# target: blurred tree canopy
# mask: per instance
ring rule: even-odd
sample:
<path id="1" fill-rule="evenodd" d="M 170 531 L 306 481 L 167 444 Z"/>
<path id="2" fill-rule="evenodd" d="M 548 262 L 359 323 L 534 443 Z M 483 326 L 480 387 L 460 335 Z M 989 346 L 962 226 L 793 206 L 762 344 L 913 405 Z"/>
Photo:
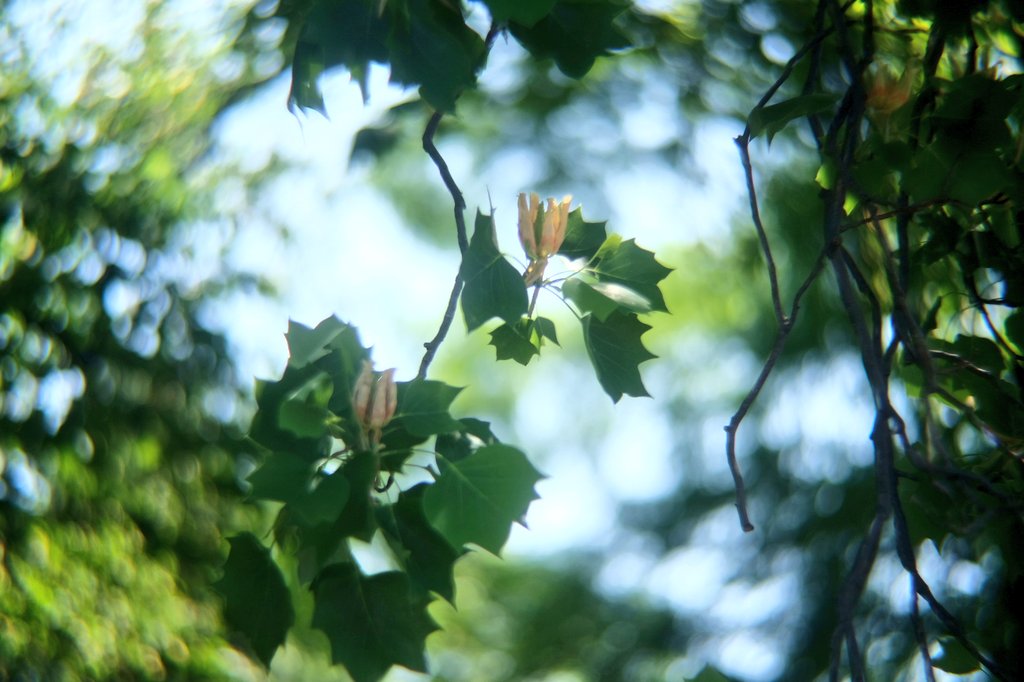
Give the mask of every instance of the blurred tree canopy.
<path id="1" fill-rule="evenodd" d="M 477 200 L 510 151 L 530 156 L 536 188 L 569 187 L 597 214 L 610 209 L 624 173 L 658 171 L 701 183 L 698 139 L 712 122 L 732 122 L 739 152 L 730 164 L 745 179 L 728 222 L 702 245 L 685 238 L 686 220 L 663 227 L 681 242 L 658 256 L 677 273 L 665 280 L 668 316 L 653 316 L 648 341 L 663 357 L 646 370 L 684 475 L 653 502 L 622 504 L 609 546 L 542 565 L 497 565 L 474 557 L 458 562 L 455 611 L 437 601 L 429 612 L 444 629 L 427 640 L 432 670 L 439 679 L 723 679 L 722 672 L 755 679 L 936 679 L 946 674 L 1019 680 L 1024 666 L 1024 577 L 1021 572 L 1024 339 L 1023 8 L 1012 0 L 619 2 L 615 0 L 285 0 L 211 10 L 214 41 L 199 48 L 170 9 L 150 5 L 109 45 L 91 39 L 82 5 L 41 10 L 16 2 L 0 14 L 5 69 L 0 77 L 0 468 L 0 605 L 0 667 L 15 679 L 257 677 L 263 673 L 227 643 L 268 659 L 225 624 L 213 585 L 222 575 L 229 535 L 267 529 L 267 510 L 245 498 L 252 448 L 241 439 L 251 407 L 222 339 L 202 323 L 202 298 L 231 287 L 260 287 L 259 273 L 195 272 L 199 236 L 225 229 L 214 207 L 218 181 L 241 172 L 208 164 L 209 130 L 214 118 L 282 70 L 291 70 L 290 106 L 337 115 L 318 87 L 323 72 L 344 66 L 366 92 L 371 64 L 388 64 L 392 80 L 420 93 L 358 136 L 352 152 L 415 230 L 454 248 L 450 206 L 462 213 L 462 193 Z M 707 609 L 670 609 L 640 591 L 623 597 L 605 585 L 615 571 L 660 572 L 685 583 L 689 564 L 712 564 L 721 578 Z M 470 149 L 472 171 L 446 187 L 421 149 L 436 133 L 439 149 Z M 441 352 L 439 370 L 458 379 L 489 371 L 483 362 Z M 311 608 L 285 570 L 298 605 L 293 639 L 314 640 Z M 866 423 L 866 431 L 840 439 L 814 436 L 821 422 Z M 511 413 L 514 387 L 498 384 L 487 399 L 497 412 Z M 771 661 L 757 672 L 737 661 L 767 649 Z M 851 387 L 838 403 L 824 387 L 848 376 Z M 68 45 L 69 57 L 41 57 L 49 43 Z M 784 596 L 771 608 L 755 605 L 764 593 Z M 730 596 L 740 614 L 722 615 Z"/>

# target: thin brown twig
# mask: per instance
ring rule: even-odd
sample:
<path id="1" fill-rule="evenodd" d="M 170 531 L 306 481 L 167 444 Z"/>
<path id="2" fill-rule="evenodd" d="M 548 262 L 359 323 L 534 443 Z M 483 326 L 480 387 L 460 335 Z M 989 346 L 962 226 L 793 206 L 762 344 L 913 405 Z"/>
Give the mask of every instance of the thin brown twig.
<path id="1" fill-rule="evenodd" d="M 829 254 L 836 247 L 829 243 L 819 254 L 812 268 L 795 293 L 788 316 L 783 317 L 784 321 L 778 331 L 773 347 L 756 380 L 725 428 L 726 434 L 726 453 L 736 492 L 736 504 L 742 528 L 747 532 L 754 530 L 747 508 L 745 486 L 741 468 L 736 453 L 736 435 L 740 425 L 761 391 L 779 359 L 796 320 L 803 297 L 822 271 Z"/>
<path id="2" fill-rule="evenodd" d="M 462 193 L 451 174 L 446 162 L 434 144 L 433 140 L 443 115 L 439 110 L 432 114 L 424 131 L 422 141 L 424 150 L 433 161 L 452 197 L 454 208 L 456 235 L 461 254 L 465 254 L 469 247 L 464 214 L 466 206 Z M 454 319 L 458 300 L 464 284 L 460 270 L 456 275 L 445 312 L 438 330 L 434 337 L 424 345 L 425 351 L 417 375 L 417 379 L 425 379 L 429 367 L 448 332 Z"/>
<path id="3" fill-rule="evenodd" d="M 466 203 L 460 188 L 454 179 L 446 162 L 434 143 L 434 138 L 444 114 L 436 110 L 431 116 L 425 128 L 422 138 L 423 149 L 433 162 L 452 198 L 457 241 L 462 257 L 468 251 L 469 243 L 465 221 Z M 449 331 L 454 319 L 459 296 L 464 284 L 460 270 L 456 275 L 447 306 L 437 333 L 430 341 L 424 344 L 425 351 L 417 375 L 417 379 L 424 379 L 438 349 Z M 485 55 L 489 52 L 501 30 L 499 24 L 494 22 L 490 27 L 484 40 L 485 46 Z"/>

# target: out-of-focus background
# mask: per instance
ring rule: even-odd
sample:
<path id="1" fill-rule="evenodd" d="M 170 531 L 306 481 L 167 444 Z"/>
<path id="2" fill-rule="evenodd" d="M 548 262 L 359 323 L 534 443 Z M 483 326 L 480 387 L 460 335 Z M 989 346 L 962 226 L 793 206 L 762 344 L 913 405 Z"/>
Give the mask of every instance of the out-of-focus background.
<path id="1" fill-rule="evenodd" d="M 441 318 L 458 262 L 450 198 L 419 142 L 430 111 L 413 92 L 390 85 L 386 67 L 371 69 L 366 101 L 345 72 L 329 72 L 322 81 L 327 115 L 288 110 L 289 78 L 273 1 L 11 0 L 0 11 L 0 668 L 12 679 L 348 679 L 329 663 L 327 640 L 301 619 L 267 673 L 230 646 L 212 590 L 231 532 L 257 526 L 266 511 L 244 499 L 253 453 L 243 437 L 252 409 L 254 379 L 278 377 L 288 357 L 283 335 L 290 317 L 309 326 L 332 314 L 358 327 L 378 364 L 410 379 Z M 459 563 L 456 610 L 440 601 L 431 610 L 444 629 L 428 639 L 432 674 L 438 680 L 686 680 L 710 666 L 738 680 L 812 679 L 826 669 L 836 591 L 871 510 L 871 399 L 827 277 L 811 289 L 785 355 L 747 422 L 738 445 L 758 532 L 744 535 L 737 520 L 722 431 L 772 346 L 774 323 L 734 139 L 754 103 L 809 33 L 814 3 L 646 0 L 625 20 L 638 48 L 598 63 L 580 82 L 528 57 L 514 40 L 498 36 L 480 83 L 442 123 L 437 142 L 472 210 L 494 208 L 501 250 L 522 261 L 515 226 L 517 192 L 572 196 L 587 217 L 653 251 L 673 272 L 663 284 L 670 314 L 650 314 L 647 344 L 659 357 L 641 368 L 652 397 L 610 402 L 593 377 L 581 340 L 569 330 L 528 367 L 496 362 L 483 330 L 467 335 L 459 316 L 430 374 L 466 388 L 452 408 L 492 419 L 496 434 L 520 446 L 547 478 L 500 560 L 479 552 Z M 818 252 L 800 230 L 815 219 L 815 197 L 789 179 L 818 164 L 810 142 L 797 131 L 752 146 L 784 288 L 791 292 Z M 984 593 L 990 566 L 922 546 L 921 571 L 952 602 Z M 891 551 L 883 555 L 868 584 L 868 622 L 880 629 L 909 609 L 909 582 Z M 884 671 L 901 671 L 913 645 L 907 630 L 875 640 L 867 654 Z M 558 323 L 572 316 L 552 295 L 538 303 Z M 388 680 L 428 679 L 395 669 Z M 467 3 L 485 29 L 484 6 Z"/>

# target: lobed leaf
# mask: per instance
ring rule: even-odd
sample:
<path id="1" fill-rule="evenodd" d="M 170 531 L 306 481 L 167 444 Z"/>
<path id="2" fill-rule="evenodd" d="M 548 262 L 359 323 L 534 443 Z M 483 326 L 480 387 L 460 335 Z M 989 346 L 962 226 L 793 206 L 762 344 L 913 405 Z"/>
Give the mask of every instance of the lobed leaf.
<path id="1" fill-rule="evenodd" d="M 625 394 L 636 397 L 649 395 L 643 384 L 638 365 L 643 362 L 657 357 L 644 347 L 640 337 L 651 327 L 639 321 L 636 315 L 616 311 L 603 321 L 589 314 L 582 319 L 585 345 L 599 381 L 606 393 L 616 402 Z"/>
<path id="2" fill-rule="evenodd" d="M 550 12 L 556 3 L 556 0 L 483 0 L 490 11 L 493 21 L 500 23 L 513 22 L 528 27 L 533 26 Z"/>
<path id="3" fill-rule="evenodd" d="M 473 237 L 461 265 L 460 274 L 465 283 L 462 295 L 462 306 L 468 330 L 472 331 L 495 316 L 511 323 L 516 322 L 527 313 L 528 305 L 526 289 L 521 275 L 502 255 L 498 250 L 493 219 L 478 211 Z"/>
<path id="4" fill-rule="evenodd" d="M 413 585 L 425 593 L 432 590 L 450 602 L 454 601 L 454 584 L 453 567 L 460 554 L 428 521 L 423 508 L 424 491 L 428 488 L 428 484 L 419 484 L 401 493 L 394 504 L 382 506 L 377 511 L 378 522 L 388 543 L 401 562 Z"/>
<path id="5" fill-rule="evenodd" d="M 423 438 L 433 435 L 458 430 L 461 424 L 449 415 L 449 406 L 462 389 L 438 381 L 418 379 L 408 382 L 398 382 L 398 401 L 395 415 L 391 424 L 403 429 L 415 436 Z"/>
<path id="6" fill-rule="evenodd" d="M 400 665 L 416 671 L 426 672 L 426 662 L 424 656 L 425 638 L 438 627 L 426 612 L 427 598 L 412 593 L 408 576 L 399 572 L 387 572 L 365 577 L 353 563 L 332 564 L 323 570 L 313 584 L 314 604 L 312 625 L 325 633 L 330 644 L 333 663 L 343 664 L 356 682 L 374 682 L 382 677 L 392 665 Z"/>
<path id="7" fill-rule="evenodd" d="M 642 309 L 645 300 L 649 310 L 668 312 L 665 301 L 658 285 L 672 270 L 657 262 L 653 253 L 636 245 L 635 240 L 629 239 L 619 243 L 612 248 L 602 248 L 597 255 L 599 259 L 592 271 L 604 286 L 595 288 L 599 294 L 615 302 L 618 306 L 631 310 Z M 607 285 L 619 284 L 625 289 L 617 289 Z"/>
<path id="8" fill-rule="evenodd" d="M 250 533 L 243 533 L 229 539 L 230 551 L 224 567 L 224 574 L 213 586 L 225 601 L 224 615 L 229 627 L 243 635 L 258 658 L 265 665 L 269 665 L 277 649 L 284 641 L 288 630 L 294 622 L 295 615 L 289 593 L 279 569 L 266 548 Z"/>
<path id="9" fill-rule="evenodd" d="M 614 0 L 559 0 L 548 14 L 532 26 L 512 22 L 509 26 L 510 33 L 536 58 L 553 58 L 559 69 L 571 78 L 581 78 L 590 70 L 597 58 L 630 46 L 630 41 L 615 25 L 615 20 L 625 9 L 625 5 Z"/>
<path id="10" fill-rule="evenodd" d="M 517 322 L 503 324 L 490 333 L 491 339 L 490 344 L 496 348 L 496 360 L 512 359 L 522 365 L 527 365 L 534 356 L 539 354 L 539 350 L 533 339 L 533 321 L 528 318 L 522 318 Z"/>
<path id="11" fill-rule="evenodd" d="M 770 143 L 775 135 L 794 119 L 830 111 L 835 105 L 836 97 L 828 93 L 815 93 L 796 97 L 776 104 L 755 108 L 748 117 L 748 124 L 751 138 L 758 137 L 762 132 L 766 134 Z"/>
<path id="12" fill-rule="evenodd" d="M 569 213 L 567 220 L 565 237 L 557 253 L 570 260 L 581 259 L 588 261 L 593 258 L 607 238 L 606 222 L 586 222 L 582 216 L 582 209 L 578 207 Z"/>
<path id="13" fill-rule="evenodd" d="M 497 555 L 508 538 L 512 523 L 524 515 L 531 501 L 537 498 L 534 486 L 542 477 L 520 450 L 501 444 L 483 446 L 463 459 L 454 462 L 438 455 L 440 475 L 424 494 L 424 510 L 429 521 L 457 549 L 471 542 Z"/>

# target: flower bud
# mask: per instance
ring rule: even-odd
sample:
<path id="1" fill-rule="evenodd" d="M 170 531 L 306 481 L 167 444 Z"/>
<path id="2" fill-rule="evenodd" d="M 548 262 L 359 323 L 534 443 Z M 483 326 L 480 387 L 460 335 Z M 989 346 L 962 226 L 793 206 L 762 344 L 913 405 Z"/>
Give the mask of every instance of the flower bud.
<path id="1" fill-rule="evenodd" d="M 524 276 L 525 284 L 529 286 L 542 280 L 548 257 L 558 251 L 564 241 L 567 225 L 571 196 L 565 196 L 559 204 L 552 198 L 548 198 L 546 209 L 541 203 L 536 193 L 531 193 L 528 201 L 525 193 L 521 193 L 518 198 L 519 218 L 519 234 L 521 244 L 530 261 Z"/>
<path id="2" fill-rule="evenodd" d="M 374 372 L 371 364 L 368 360 L 364 360 L 361 371 L 354 385 L 352 397 L 353 409 L 356 417 L 367 432 L 379 434 L 380 430 L 392 419 L 397 407 L 397 387 L 394 381 L 395 368 L 379 373 Z"/>
<path id="3" fill-rule="evenodd" d="M 380 429 L 390 421 L 396 411 L 397 403 L 397 388 L 394 381 L 395 368 L 391 368 L 381 373 L 376 377 L 369 413 L 366 424 L 370 429 Z"/>

